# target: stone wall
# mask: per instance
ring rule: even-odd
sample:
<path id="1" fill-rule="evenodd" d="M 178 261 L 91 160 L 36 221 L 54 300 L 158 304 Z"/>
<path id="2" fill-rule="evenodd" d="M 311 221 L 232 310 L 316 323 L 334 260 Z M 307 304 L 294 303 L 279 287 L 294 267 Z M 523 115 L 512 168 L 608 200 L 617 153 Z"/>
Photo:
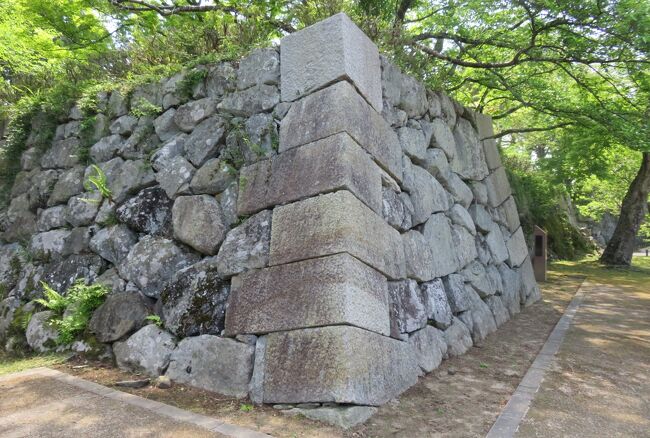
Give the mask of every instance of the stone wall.
<path id="1" fill-rule="evenodd" d="M 198 67 L 205 72 L 189 94 L 177 90 L 188 72 L 139 88 L 127 97 L 115 92 L 100 96 L 89 159 L 104 171 L 113 197 L 104 199 L 83 184 L 94 168 L 81 163 L 82 112 L 75 106 L 57 131 L 52 147 L 43 154 L 27 148 L 3 223 L 4 244 L 0 249 L 0 277 L 5 297 L 0 306 L 0 339 L 18 310 L 39 310 L 31 301 L 41 295 L 40 280 L 63 292 L 77 279 L 108 284 L 112 293 L 94 315 L 88 331 L 115 357 L 117 365 L 237 397 L 250 396 L 255 403 L 330 403 L 379 406 L 417 382 L 417 377 L 436 368 L 445 357 L 460 355 L 540 296 L 509 184 L 493 139 L 491 119 L 461 106 L 442 93 L 426 90 L 418 80 L 402 74 L 343 13 L 281 39 L 281 49 L 258 49 L 240 62 Z M 27 339 L 33 349 L 45 349 L 51 333 L 43 322 L 47 316 L 37 312 L 28 326 Z M 160 111 L 158 116 L 135 116 L 133 109 L 144 99 Z M 164 329 L 144 321 L 153 312 L 162 317 Z"/>

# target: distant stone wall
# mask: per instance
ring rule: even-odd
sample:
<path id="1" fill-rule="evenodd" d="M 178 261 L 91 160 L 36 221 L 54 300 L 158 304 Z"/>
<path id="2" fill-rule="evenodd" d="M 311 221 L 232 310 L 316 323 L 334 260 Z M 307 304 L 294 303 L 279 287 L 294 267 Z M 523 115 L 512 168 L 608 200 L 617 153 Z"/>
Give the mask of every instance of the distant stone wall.
<path id="1" fill-rule="evenodd" d="M 206 72 L 188 97 L 176 89 L 188 72 L 138 89 L 127 97 L 116 92 L 101 96 L 89 158 L 105 171 L 113 199 L 91 204 L 83 200 L 99 196 L 85 190 L 83 182 L 93 170 L 79 160 L 81 113 L 76 106 L 58 130 L 51 148 L 42 155 L 27 148 L 3 223 L 4 244 L 0 249 L 0 277 L 6 297 L 0 306 L 0 339 L 19 308 L 38 310 L 31 300 L 41 295 L 40 280 L 63 292 L 78 278 L 106 283 L 113 292 L 93 316 L 89 332 L 115 356 L 118 365 L 233 396 L 250 396 L 255 403 L 334 403 L 376 406 L 396 396 L 449 356 L 460 355 L 539 297 L 516 207 L 494 140 L 491 119 L 459 105 L 444 94 L 430 91 L 380 56 L 375 45 L 343 14 L 339 14 L 282 39 L 281 54 L 275 49 L 257 50 L 239 63 L 198 67 Z M 29 324 L 27 338 L 33 348 L 42 349 L 49 332 L 38 312 Z M 132 108 L 144 99 L 162 112 L 157 117 L 134 117 Z M 145 324 L 145 315 L 160 314 L 165 329 Z"/>

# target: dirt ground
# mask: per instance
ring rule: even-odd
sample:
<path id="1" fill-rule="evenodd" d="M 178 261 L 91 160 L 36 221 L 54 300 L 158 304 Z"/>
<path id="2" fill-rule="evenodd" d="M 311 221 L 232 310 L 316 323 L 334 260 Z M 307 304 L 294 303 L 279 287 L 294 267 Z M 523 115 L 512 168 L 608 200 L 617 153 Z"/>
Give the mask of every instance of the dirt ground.
<path id="1" fill-rule="evenodd" d="M 176 384 L 170 389 L 145 388 L 141 389 L 119 389 L 144 397 L 176 406 L 278 437 L 428 437 L 432 436 L 465 437 L 483 436 L 487 432 L 519 382 L 582 281 L 582 277 L 551 272 L 548 283 L 542 284 L 543 300 L 528 308 L 462 357 L 447 360 L 435 371 L 422 379 L 398 399 L 384 406 L 365 424 L 346 432 L 300 417 L 289 417 L 270 407 L 252 407 L 245 402 Z M 74 361 L 55 366 L 59 370 L 112 387 L 116 381 L 138 377 L 103 364 Z"/>

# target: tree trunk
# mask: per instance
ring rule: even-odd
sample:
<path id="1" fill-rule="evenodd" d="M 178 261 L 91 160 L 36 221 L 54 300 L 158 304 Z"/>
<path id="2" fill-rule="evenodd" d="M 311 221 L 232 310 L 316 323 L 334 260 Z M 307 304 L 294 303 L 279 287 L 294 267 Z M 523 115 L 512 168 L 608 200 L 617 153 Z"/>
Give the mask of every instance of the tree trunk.
<path id="1" fill-rule="evenodd" d="M 619 218 L 615 231 L 600 259 L 601 262 L 608 265 L 630 265 L 632 258 L 636 236 L 647 212 L 648 205 L 648 197 L 650 190 L 650 152 L 644 152 L 642 156 L 642 163 L 639 172 L 631 184 L 623 201 Z"/>

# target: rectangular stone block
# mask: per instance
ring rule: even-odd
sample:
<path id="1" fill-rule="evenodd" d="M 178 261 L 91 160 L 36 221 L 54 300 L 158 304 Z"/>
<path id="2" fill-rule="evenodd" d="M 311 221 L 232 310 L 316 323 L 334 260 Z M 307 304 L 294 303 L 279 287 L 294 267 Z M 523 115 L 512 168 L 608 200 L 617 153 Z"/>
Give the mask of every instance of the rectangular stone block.
<path id="1" fill-rule="evenodd" d="M 496 169 L 502 166 L 501 158 L 497 146 L 495 138 L 489 138 L 494 135 L 493 126 L 491 117 L 480 113 L 475 113 L 475 118 L 477 126 L 478 134 L 483 146 L 486 162 L 490 170 Z"/>
<path id="2" fill-rule="evenodd" d="M 267 268 L 242 274 L 239 286 L 230 293 L 225 327 L 227 337 L 239 334 L 257 334 L 330 325 L 351 325 L 386 335 L 390 333 L 387 281 L 383 275 L 348 254 L 336 255 Z"/>
<path id="3" fill-rule="evenodd" d="M 373 267 L 392 279 L 399 279 L 405 277 L 405 262 L 403 246 L 399 232 L 390 226 L 379 216 L 367 207 L 347 190 L 311 198 L 275 208 L 273 214 L 271 237 L 270 265 L 278 265 L 311 258 L 346 252 Z"/>
<path id="4" fill-rule="evenodd" d="M 357 92 L 351 84 L 346 81 L 342 81 L 316 92 L 294 103 L 280 124 L 280 152 L 342 132 L 348 133 L 362 148 L 366 150 L 379 165 L 400 182 L 402 178 L 402 151 L 397 135 L 379 113 L 372 108 Z"/>
<path id="5" fill-rule="evenodd" d="M 349 80 L 358 89 L 361 94 L 377 111 L 382 112 L 381 76 L 379 54 L 376 46 L 343 12 L 285 37 L 281 41 L 281 61 L 282 101 L 292 101 L 339 80 Z"/>
<path id="6" fill-rule="evenodd" d="M 418 368 L 413 350 L 407 343 L 354 327 L 344 326 L 333 326 L 318 328 L 269 334 L 265 357 L 264 403 L 334 402 L 367 405 L 380 405 L 395 397 L 417 382 Z"/>
<path id="7" fill-rule="evenodd" d="M 507 226 L 510 232 L 515 232 L 520 225 L 520 221 L 518 212 L 515 200 L 511 195 L 500 207 L 505 218 Z"/>
<path id="8" fill-rule="evenodd" d="M 488 202 L 491 207 L 499 207 L 511 194 L 511 190 L 508 178 L 504 168 L 500 167 L 495 170 L 484 180 L 488 194 Z"/>
<path id="9" fill-rule="evenodd" d="M 282 153 L 271 158 L 243 168 L 241 172 L 238 202 L 238 214 L 248 215 L 269 207 L 295 201 L 319 194 L 344 189 L 349 190 L 374 211 L 380 212 L 382 207 L 381 176 L 379 167 L 373 162 L 365 151 L 346 133 L 340 133 Z"/>
<path id="10" fill-rule="evenodd" d="M 517 267 L 521 265 L 528 255 L 528 249 L 523 232 L 520 226 L 515 233 L 508 240 L 506 245 L 508 249 L 509 256 L 508 263 L 511 267 Z"/>

